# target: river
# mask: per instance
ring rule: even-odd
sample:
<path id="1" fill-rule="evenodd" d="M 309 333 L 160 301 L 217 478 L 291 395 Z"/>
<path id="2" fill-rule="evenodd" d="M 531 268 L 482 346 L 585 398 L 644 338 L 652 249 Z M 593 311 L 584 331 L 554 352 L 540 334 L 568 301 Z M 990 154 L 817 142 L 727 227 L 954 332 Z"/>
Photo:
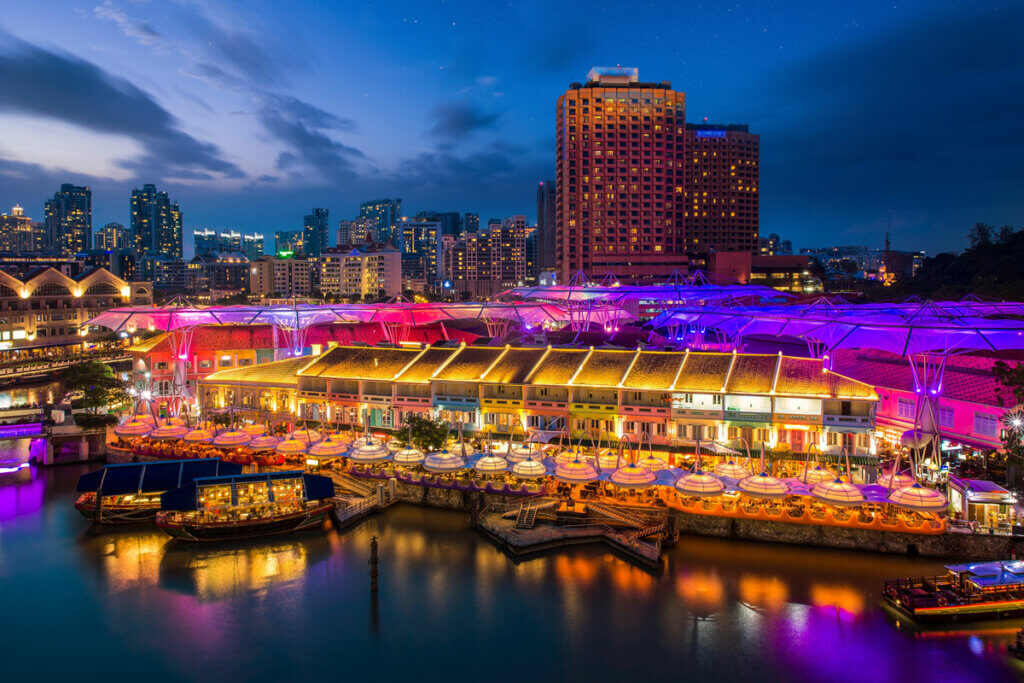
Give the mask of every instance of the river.
<path id="1" fill-rule="evenodd" d="M 25 468 L 0 474 L 0 646 L 6 680 L 172 680 L 410 680 L 664 681 L 699 680 L 800 681 L 928 680 L 989 681 L 1014 680 L 1018 672 L 1003 651 L 1023 622 L 986 624 L 979 635 L 964 629 L 916 634 L 893 625 L 878 603 L 883 578 L 925 574 L 940 567 L 934 562 L 868 554 L 684 537 L 668 554 L 667 570 L 657 577 L 600 548 L 578 547 L 516 563 L 470 529 L 465 514 L 400 505 L 341 534 L 331 531 L 266 541 L 200 546 L 180 543 L 147 526 L 96 535 L 72 506 L 77 476 L 90 467 L 66 466 L 48 469 Z M 380 594 L 369 594 L 368 562 L 370 537 L 380 539 Z M 29 440 L 2 442 L 4 463 L 25 461 L 31 448 Z"/>

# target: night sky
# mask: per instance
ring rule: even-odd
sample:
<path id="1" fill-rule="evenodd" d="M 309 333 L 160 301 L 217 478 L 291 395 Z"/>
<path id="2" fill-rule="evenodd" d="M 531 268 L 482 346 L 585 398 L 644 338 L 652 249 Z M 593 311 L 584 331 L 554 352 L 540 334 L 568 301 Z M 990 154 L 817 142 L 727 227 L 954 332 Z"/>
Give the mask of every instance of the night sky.
<path id="1" fill-rule="evenodd" d="M 153 181 L 183 205 L 188 251 L 193 229 L 205 227 L 265 232 L 298 227 L 312 206 L 329 207 L 332 222 L 354 216 L 360 199 L 400 196 L 406 214 L 426 209 L 480 212 L 482 220 L 523 212 L 534 220 L 536 183 L 554 175 L 554 101 L 594 65 L 636 66 L 643 81 L 668 81 L 687 94 L 687 120 L 747 124 L 761 136 L 761 233 L 776 232 L 800 245 L 880 244 L 892 210 L 893 245 L 933 252 L 961 248 L 974 220 L 1024 227 L 1024 7 L 1019 3 L 873 2 L 665 3 L 517 2 L 194 2 L 190 0 L 103 0 L 98 2 L 0 0 L 0 210 L 20 202 L 31 217 L 42 220 L 44 200 L 64 181 L 93 186 L 94 228 L 113 220 L 127 224 L 130 188 Z"/>

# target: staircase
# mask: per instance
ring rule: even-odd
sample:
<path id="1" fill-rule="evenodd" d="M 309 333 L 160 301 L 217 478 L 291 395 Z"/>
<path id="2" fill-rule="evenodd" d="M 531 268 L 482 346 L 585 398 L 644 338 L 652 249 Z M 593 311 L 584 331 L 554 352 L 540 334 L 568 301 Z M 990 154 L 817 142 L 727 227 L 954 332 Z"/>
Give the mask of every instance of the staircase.
<path id="1" fill-rule="evenodd" d="M 537 513 L 537 506 L 524 506 L 526 505 L 520 507 L 516 520 L 514 525 L 516 529 L 531 529 L 535 526 Z"/>
<path id="2" fill-rule="evenodd" d="M 607 504 L 596 502 L 591 502 L 587 504 L 587 511 L 619 522 L 637 529 L 641 529 L 645 527 L 645 520 L 641 517 L 621 510 Z"/>
<path id="3" fill-rule="evenodd" d="M 376 495 L 376 487 L 364 483 L 349 475 L 337 472 L 331 472 L 331 478 L 338 487 L 365 498 Z"/>
<path id="4" fill-rule="evenodd" d="M 662 524 L 653 525 L 640 528 L 635 534 L 637 538 L 641 539 L 667 532 L 667 524 L 661 523 Z"/>

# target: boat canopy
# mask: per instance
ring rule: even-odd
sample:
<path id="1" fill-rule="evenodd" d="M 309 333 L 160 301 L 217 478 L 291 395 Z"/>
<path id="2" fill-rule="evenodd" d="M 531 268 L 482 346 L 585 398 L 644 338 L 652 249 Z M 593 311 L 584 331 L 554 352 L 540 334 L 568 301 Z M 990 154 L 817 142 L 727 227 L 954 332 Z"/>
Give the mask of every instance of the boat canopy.
<path id="1" fill-rule="evenodd" d="M 78 479 L 77 492 L 98 492 L 103 496 L 117 495 L 155 493 L 168 491 L 191 483 L 194 479 L 222 475 L 236 475 L 242 472 L 242 465 L 222 461 L 218 458 L 184 460 L 108 465 L 101 469 L 83 475 Z"/>
<path id="2" fill-rule="evenodd" d="M 257 482 L 267 482 L 269 500 L 273 502 L 273 489 L 269 484 L 274 481 L 302 478 L 305 493 L 304 500 L 319 500 L 333 497 L 335 493 L 334 482 L 329 477 L 304 473 L 300 470 L 288 471 L 219 476 L 197 477 L 189 484 L 166 492 L 161 495 L 161 509 L 184 511 L 198 510 L 202 507 L 198 489 L 213 486 L 229 485 L 232 489 L 232 498 L 236 498 L 236 487 L 241 484 L 249 484 Z"/>
<path id="3" fill-rule="evenodd" d="M 968 581 L 983 589 L 989 589 L 1007 586 L 1024 584 L 1024 561 L 1016 560 L 961 564 L 957 565 L 947 565 L 946 569 L 959 575 L 965 575 Z"/>

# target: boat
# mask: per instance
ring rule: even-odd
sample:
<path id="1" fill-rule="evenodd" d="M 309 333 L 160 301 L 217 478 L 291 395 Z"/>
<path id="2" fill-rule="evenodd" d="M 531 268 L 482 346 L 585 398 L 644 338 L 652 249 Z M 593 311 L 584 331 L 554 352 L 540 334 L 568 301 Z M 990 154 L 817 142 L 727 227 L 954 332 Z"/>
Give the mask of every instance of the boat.
<path id="1" fill-rule="evenodd" d="M 162 493 L 190 483 L 197 477 L 240 474 L 243 468 L 239 465 L 226 462 L 216 458 L 109 465 L 80 476 L 76 491 L 81 494 L 74 504 L 84 517 L 96 524 L 121 524 L 153 521 L 160 508 L 160 497 Z"/>
<path id="2" fill-rule="evenodd" d="M 947 574 L 932 577 L 895 579 L 886 582 L 882 595 L 890 606 L 898 612 L 920 622 L 930 622 L 1002 618 L 1024 614 L 1024 562 L 1017 560 L 946 565 Z"/>
<path id="3" fill-rule="evenodd" d="M 161 508 L 156 517 L 156 525 L 175 538 L 188 541 L 217 541 L 259 537 L 293 532 L 321 526 L 332 507 L 331 499 L 335 494 L 333 481 L 327 477 L 296 471 L 291 471 L 196 478 L 189 484 L 164 493 L 161 497 Z"/>

